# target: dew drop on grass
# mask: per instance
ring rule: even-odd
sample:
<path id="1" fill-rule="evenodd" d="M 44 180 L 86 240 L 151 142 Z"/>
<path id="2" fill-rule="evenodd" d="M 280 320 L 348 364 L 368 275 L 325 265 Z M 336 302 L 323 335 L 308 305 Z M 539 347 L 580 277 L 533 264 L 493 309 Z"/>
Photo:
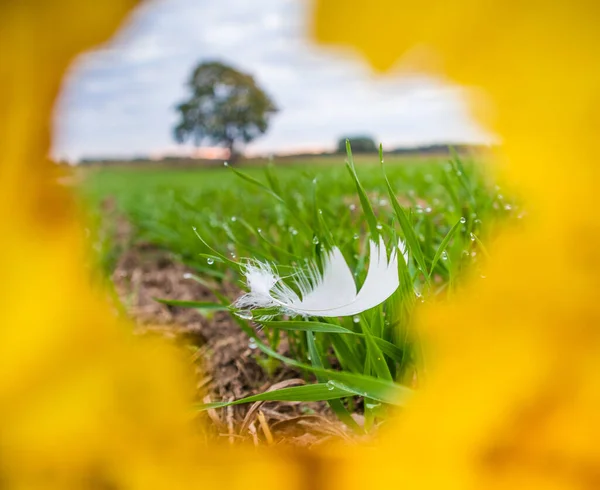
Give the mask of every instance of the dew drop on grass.
<path id="1" fill-rule="evenodd" d="M 229 165 L 227 161 L 226 161 L 222 164 L 226 167 L 230 166 Z"/>
<path id="2" fill-rule="evenodd" d="M 430 214 L 432 212 L 432 208 L 431 207 L 427 207 L 426 209 L 425 207 L 425 213 Z"/>
<path id="3" fill-rule="evenodd" d="M 462 216 L 464 217 L 461 217 L 459 221 L 461 222 L 459 223 L 465 224 L 466 222 L 466 217 Z"/>
<path id="4" fill-rule="evenodd" d="M 232 222 L 236 222 L 237 221 L 237 217 L 236 216 L 232 216 L 231 219 Z"/>
<path id="5" fill-rule="evenodd" d="M 470 239 L 473 243 L 476 239 L 476 238 L 474 234 L 472 233 L 470 233 Z"/>
<path id="6" fill-rule="evenodd" d="M 388 203 L 388 201 L 384 199 L 382 199 L 379 201 L 379 205 L 382 206 L 386 206 Z"/>
<path id="7" fill-rule="evenodd" d="M 378 230 L 382 230 L 383 226 L 381 224 L 377 224 L 376 227 Z"/>
<path id="8" fill-rule="evenodd" d="M 349 206 L 349 210 L 352 211 L 356 210 L 356 205 L 354 204 L 350 204 Z"/>
<path id="9" fill-rule="evenodd" d="M 258 234 L 261 234 L 262 233 L 262 229 L 260 228 L 258 228 L 257 231 Z"/>
<path id="10" fill-rule="evenodd" d="M 353 237 L 354 241 L 355 240 L 359 239 L 359 234 L 354 234 Z"/>
<path id="11" fill-rule="evenodd" d="M 355 323 L 359 323 L 360 321 L 360 317 L 358 316 L 354 316 L 353 318 L 353 322 Z"/>
<path id="12" fill-rule="evenodd" d="M 257 347 L 256 341 L 252 336 L 249 340 L 248 347 L 252 350 L 256 349 Z"/>
<path id="13" fill-rule="evenodd" d="M 183 275 L 183 279 L 190 279 L 194 276 L 190 273 L 184 273 Z"/>
<path id="14" fill-rule="evenodd" d="M 443 251 L 441 255 L 441 259 L 445 261 L 448 259 L 448 256 L 446 251 Z"/>
<path id="15" fill-rule="evenodd" d="M 210 265 L 214 264 L 214 259 L 212 258 L 207 258 L 207 264 Z"/>
<path id="16" fill-rule="evenodd" d="M 512 210 L 512 206 L 510 204 L 506 204 L 504 207 L 505 210 L 508 211 Z"/>
<path id="17" fill-rule="evenodd" d="M 230 254 L 232 259 L 236 259 L 236 256 L 233 252 Z"/>
<path id="18" fill-rule="evenodd" d="M 321 216 L 323 213 L 322 209 L 319 209 L 318 212 Z"/>
<path id="19" fill-rule="evenodd" d="M 235 314 L 239 317 L 243 319 L 250 320 L 253 318 L 252 312 L 249 310 L 238 310 Z M 254 340 L 255 339 L 252 339 L 252 343 Z"/>
<path id="20" fill-rule="evenodd" d="M 421 214 L 423 213 L 423 209 L 419 206 L 416 207 L 416 212 L 417 214 Z"/>
<path id="21" fill-rule="evenodd" d="M 319 241 L 318 237 L 314 236 L 312 240 L 312 243 L 316 245 L 320 244 L 319 243 Z"/>
<path id="22" fill-rule="evenodd" d="M 326 384 L 329 391 L 333 391 L 335 387 L 333 383 L 330 381 L 329 380 Z"/>

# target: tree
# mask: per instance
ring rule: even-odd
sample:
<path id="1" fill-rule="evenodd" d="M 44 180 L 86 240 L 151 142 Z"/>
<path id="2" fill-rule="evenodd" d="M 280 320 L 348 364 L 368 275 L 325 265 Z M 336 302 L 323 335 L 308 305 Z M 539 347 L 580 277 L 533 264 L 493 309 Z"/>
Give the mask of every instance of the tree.
<path id="1" fill-rule="evenodd" d="M 191 139 L 197 146 L 205 142 L 224 146 L 230 150 L 230 159 L 233 160 L 238 154 L 240 143 L 246 144 L 265 133 L 268 128 L 270 116 L 278 111 L 274 103 L 258 85 L 252 76 L 219 62 L 200 63 L 194 70 L 187 85 L 191 93 L 188 99 L 177 106 L 180 119 L 173 131 L 175 138 L 180 144 Z"/>
<path id="2" fill-rule="evenodd" d="M 346 140 L 349 139 L 351 144 L 352 150 L 355 153 L 374 153 L 378 151 L 378 147 L 372 137 L 366 136 L 352 136 L 350 137 L 343 137 L 338 140 L 337 151 L 340 153 L 346 153 Z"/>

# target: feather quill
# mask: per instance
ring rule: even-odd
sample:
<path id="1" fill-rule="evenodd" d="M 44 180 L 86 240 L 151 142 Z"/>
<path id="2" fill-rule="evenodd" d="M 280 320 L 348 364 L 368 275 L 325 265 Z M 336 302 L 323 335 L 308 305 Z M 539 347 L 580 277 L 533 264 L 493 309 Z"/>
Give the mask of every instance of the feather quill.
<path id="1" fill-rule="evenodd" d="M 274 307 L 285 313 L 292 315 L 330 317 L 341 317 L 359 314 L 382 303 L 394 293 L 399 285 L 397 254 L 399 248 L 405 261 L 409 259 L 403 242 L 393 249 L 389 257 L 383 239 L 377 243 L 371 240 L 369 265 L 366 279 L 358 293 L 353 275 L 341 252 L 336 246 L 325 256 L 322 274 L 315 264 L 308 264 L 307 268 L 297 270 L 293 275 L 298 293 L 284 282 L 271 264 L 251 260 L 245 267 L 246 280 L 249 291 L 238 299 L 234 305 L 237 309 L 244 310 Z"/>

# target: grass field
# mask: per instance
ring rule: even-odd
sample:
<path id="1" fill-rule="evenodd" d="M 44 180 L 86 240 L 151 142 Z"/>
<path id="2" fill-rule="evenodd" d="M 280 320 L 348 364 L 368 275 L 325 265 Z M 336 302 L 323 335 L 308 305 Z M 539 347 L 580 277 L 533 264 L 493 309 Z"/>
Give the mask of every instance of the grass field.
<path id="1" fill-rule="evenodd" d="M 369 427 L 376 418 L 384 417 L 388 406 L 402 400 L 417 383 L 422 367 L 419 343 L 410 329 L 414 309 L 423 302 L 436 301 L 458 288 L 467 270 L 476 275 L 486 255 L 485 243 L 503 221 L 521 216 L 517 205 L 484 175 L 483 164 L 464 157 L 389 160 L 382 166 L 377 156 L 361 158 L 355 165 L 350 155 L 346 166 L 343 157 L 292 163 L 198 169 L 83 168 L 82 193 L 91 210 L 103 223 L 95 239 L 104 270 L 109 273 L 119 252 L 113 234 L 113 219 L 102 214 L 102 201 L 114 200 L 118 214 L 125 217 L 133 227 L 130 245 L 143 241 L 168 250 L 195 271 L 194 278 L 212 289 L 218 301 L 182 304 L 206 312 L 226 309 L 249 336 L 267 371 L 282 362 L 314 374 L 314 384 L 259 395 L 270 399 L 327 400 L 338 417 L 359 431 Z M 283 276 L 314 262 L 320 268 L 326 251 L 339 246 L 359 286 L 364 281 L 368 266 L 369 240 L 381 236 L 390 249 L 401 238 L 408 250 L 408 262 L 398 261 L 400 288 L 382 304 L 359 315 L 343 318 L 301 317 L 270 310 L 271 322 L 257 321 L 251 312 L 231 310 L 232 299 L 222 295 L 215 284 L 232 283 L 244 290 L 244 265 L 249 257 L 275 264 Z M 348 414 L 357 408 L 357 398 L 364 399 L 365 427 L 358 429 Z M 257 337 L 255 328 L 262 328 L 261 340 Z"/>

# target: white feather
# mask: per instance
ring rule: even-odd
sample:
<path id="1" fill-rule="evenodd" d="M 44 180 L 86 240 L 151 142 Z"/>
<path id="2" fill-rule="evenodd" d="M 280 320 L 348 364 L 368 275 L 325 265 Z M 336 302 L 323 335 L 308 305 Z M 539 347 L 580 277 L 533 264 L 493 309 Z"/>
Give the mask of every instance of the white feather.
<path id="1" fill-rule="evenodd" d="M 329 317 L 337 317 L 355 315 L 381 304 L 395 292 L 399 285 L 397 255 L 397 248 L 393 249 L 388 260 L 387 251 L 383 240 L 381 237 L 378 243 L 370 241 L 370 253 L 369 266 L 366 279 L 358 294 L 352 273 L 340 250 L 334 247 L 324 259 L 322 275 L 315 264 L 309 264 L 307 270 L 298 270 L 293 275 L 299 294 L 283 282 L 272 265 L 254 261 L 247 264 L 245 274 L 249 291 L 235 302 L 235 306 L 242 310 L 257 308 L 277 307 L 282 312 L 294 315 Z M 399 242 L 399 248 L 405 261 L 409 260 L 404 242 Z"/>

